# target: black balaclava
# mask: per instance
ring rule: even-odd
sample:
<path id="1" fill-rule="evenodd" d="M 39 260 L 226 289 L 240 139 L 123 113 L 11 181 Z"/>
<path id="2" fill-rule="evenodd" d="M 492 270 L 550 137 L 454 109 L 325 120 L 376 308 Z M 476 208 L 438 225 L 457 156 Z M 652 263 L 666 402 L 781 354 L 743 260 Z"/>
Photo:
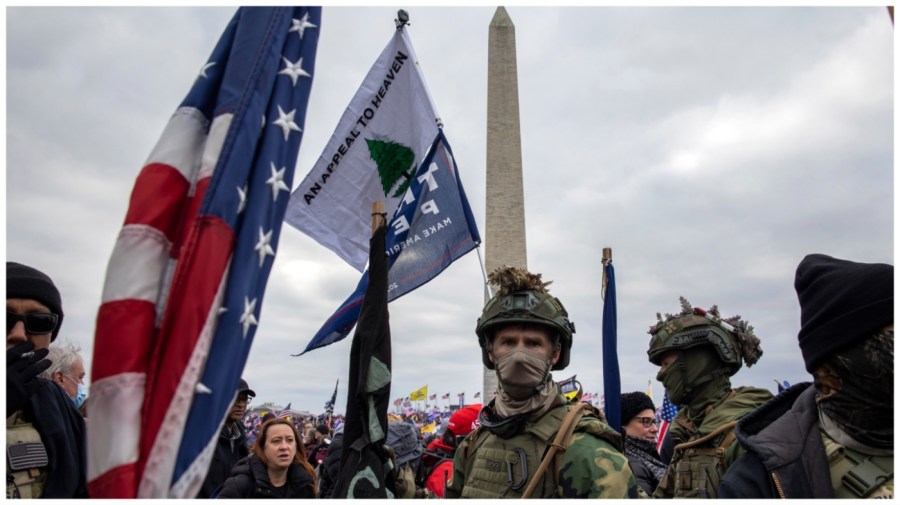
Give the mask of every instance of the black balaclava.
<path id="1" fill-rule="evenodd" d="M 845 432 L 856 441 L 877 448 L 893 448 L 893 330 L 883 330 L 851 347 L 836 353 L 824 361 L 813 372 L 819 408 Z"/>

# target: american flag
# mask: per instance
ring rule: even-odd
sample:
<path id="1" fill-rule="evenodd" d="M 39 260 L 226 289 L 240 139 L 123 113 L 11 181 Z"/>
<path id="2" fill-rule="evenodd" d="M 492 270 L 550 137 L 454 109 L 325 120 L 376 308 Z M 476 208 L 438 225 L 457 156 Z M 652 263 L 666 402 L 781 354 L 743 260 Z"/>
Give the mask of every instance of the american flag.
<path id="1" fill-rule="evenodd" d="M 479 391 L 474 394 L 473 398 L 477 398 L 476 399 L 481 397 L 481 392 Z"/>
<path id="2" fill-rule="evenodd" d="M 436 394 L 431 394 L 433 395 L 430 395 L 429 399 L 432 400 L 436 400 L 437 396 Z"/>
<path id="3" fill-rule="evenodd" d="M 441 396 L 442 399 L 448 399 L 450 398 L 450 394 L 448 393 Z"/>
<path id="4" fill-rule="evenodd" d="M 669 401 L 667 393 L 664 393 L 663 401 L 657 413 L 657 415 L 661 421 L 658 432 L 657 447 L 657 451 L 659 451 L 663 442 L 665 436 L 671 423 L 676 415 L 678 411 L 677 407 Z"/>
<path id="5" fill-rule="evenodd" d="M 96 326 L 92 375 L 91 422 L 88 428 L 88 478 L 91 497 L 192 498 L 201 485 L 251 347 L 279 237 L 299 149 L 313 73 L 322 8 L 241 8 L 236 12 L 181 105 L 172 116 L 136 181 L 125 220 L 110 260 Z"/>
<path id="6" fill-rule="evenodd" d="M 275 417 L 279 419 L 286 419 L 291 418 L 292 415 L 291 410 L 291 403 L 289 403 L 282 411 L 278 413 Z"/>

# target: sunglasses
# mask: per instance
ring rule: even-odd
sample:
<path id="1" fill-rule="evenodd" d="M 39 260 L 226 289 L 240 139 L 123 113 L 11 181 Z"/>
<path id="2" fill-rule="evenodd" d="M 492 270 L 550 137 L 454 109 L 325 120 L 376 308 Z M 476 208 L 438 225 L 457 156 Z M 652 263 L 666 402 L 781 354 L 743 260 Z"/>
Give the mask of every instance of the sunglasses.
<path id="1" fill-rule="evenodd" d="M 654 417 L 636 417 L 641 423 L 643 427 L 648 428 L 654 425 L 659 425 L 659 420 Z"/>
<path id="2" fill-rule="evenodd" d="M 58 322 L 58 315 L 51 313 L 35 313 L 19 314 L 7 311 L 7 332 L 8 334 L 20 320 L 24 323 L 26 333 L 33 334 L 51 333 L 57 326 Z"/>

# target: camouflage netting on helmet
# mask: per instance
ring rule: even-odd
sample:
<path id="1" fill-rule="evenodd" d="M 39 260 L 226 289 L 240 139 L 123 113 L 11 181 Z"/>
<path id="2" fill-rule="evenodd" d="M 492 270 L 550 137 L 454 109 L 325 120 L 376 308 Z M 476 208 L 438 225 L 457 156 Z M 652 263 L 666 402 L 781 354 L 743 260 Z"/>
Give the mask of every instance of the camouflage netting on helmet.
<path id="1" fill-rule="evenodd" d="M 731 344 L 736 345 L 736 349 L 749 368 L 757 362 L 762 354 L 759 338 L 755 335 L 753 326 L 738 315 L 723 319 L 716 304 L 705 311 L 699 308 L 692 307 L 686 298 L 680 297 L 681 312 L 674 314 L 666 314 L 664 318 L 657 312 L 657 324 L 651 326 L 648 332 L 652 337 L 658 336 L 664 329 L 672 327 L 672 323 L 688 321 L 683 327 L 705 326 L 710 327 L 713 333 L 720 333 L 730 336 Z M 677 340 L 660 345 L 656 338 L 651 338 L 651 348 L 648 353 L 655 364 L 665 349 L 682 347 Z M 669 337 L 677 335 L 680 331 L 670 332 Z M 741 366 L 739 361 L 735 370 Z"/>
<path id="2" fill-rule="evenodd" d="M 507 266 L 503 266 L 488 274 L 488 283 L 493 286 L 497 286 L 498 290 L 495 296 L 506 296 L 516 292 L 531 290 L 540 293 L 549 293 L 547 288 L 553 281 L 544 282 L 541 280 L 542 274 L 532 274 L 526 270 Z"/>
<path id="3" fill-rule="evenodd" d="M 488 276 L 489 284 L 497 288 L 493 297 L 486 303 L 481 316 L 477 322 L 475 330 L 482 348 L 483 362 L 488 369 L 494 369 L 488 357 L 487 346 L 497 328 L 510 324 L 538 325 L 546 327 L 550 330 L 554 341 L 558 341 L 561 351 L 560 357 L 552 370 L 564 369 L 568 364 L 574 326 L 568 318 L 568 313 L 559 300 L 548 292 L 547 288 L 552 282 L 543 282 L 540 274 L 533 274 L 524 269 L 506 266 L 497 269 Z"/>

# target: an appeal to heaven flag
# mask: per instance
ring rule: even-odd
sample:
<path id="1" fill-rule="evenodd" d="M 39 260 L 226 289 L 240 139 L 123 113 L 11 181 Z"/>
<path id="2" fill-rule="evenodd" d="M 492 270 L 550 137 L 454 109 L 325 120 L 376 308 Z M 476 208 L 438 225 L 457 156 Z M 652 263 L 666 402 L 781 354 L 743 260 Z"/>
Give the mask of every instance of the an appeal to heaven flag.
<path id="1" fill-rule="evenodd" d="M 236 12 L 187 95 L 166 126 L 135 183 L 125 221 L 110 259 L 96 326 L 88 433 L 88 481 L 90 497 L 193 498 L 202 484 L 222 426 L 237 392 L 238 382 L 251 347 L 279 237 L 299 149 L 313 73 L 322 8 L 243 8 Z"/>
<path id="2" fill-rule="evenodd" d="M 402 202 L 390 222 L 386 246 L 389 266 L 389 302 L 422 285 L 436 276 L 454 261 L 473 249 L 481 240 L 460 179 L 455 161 L 443 134 L 440 130 L 430 153 L 413 179 Z M 354 291 L 322 326 L 301 354 L 346 338 L 356 323 L 370 274 L 366 270 Z"/>
<path id="3" fill-rule="evenodd" d="M 389 218 L 395 213 L 438 132 L 439 120 L 404 25 L 397 30 L 367 75 L 340 120 L 338 125 L 317 162 L 291 195 L 285 221 L 335 252 L 362 273 L 368 259 L 371 201 L 383 201 Z"/>

